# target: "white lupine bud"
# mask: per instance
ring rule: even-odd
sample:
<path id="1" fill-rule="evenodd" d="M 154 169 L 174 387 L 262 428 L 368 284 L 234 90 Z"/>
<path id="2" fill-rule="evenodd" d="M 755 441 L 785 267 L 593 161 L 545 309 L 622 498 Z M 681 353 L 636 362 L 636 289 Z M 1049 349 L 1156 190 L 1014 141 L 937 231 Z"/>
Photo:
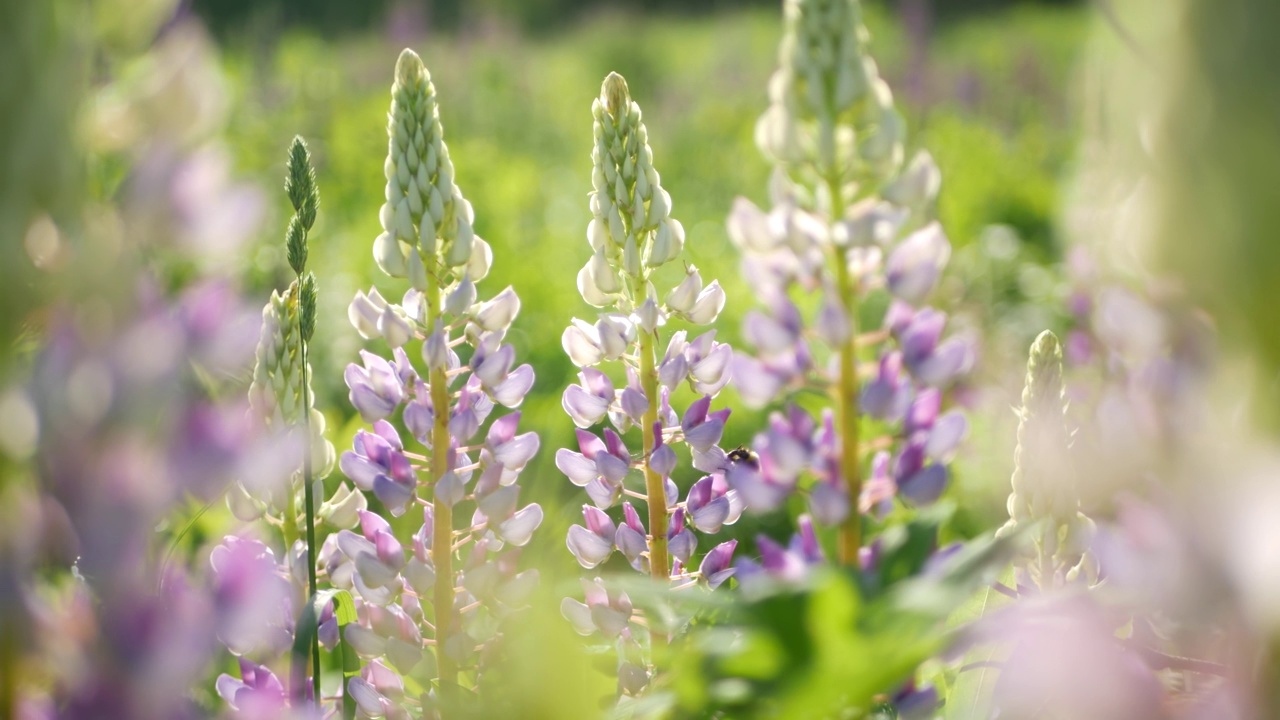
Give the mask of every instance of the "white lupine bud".
<path id="1" fill-rule="evenodd" d="M 671 209 L 671 201 L 669 193 L 664 189 L 659 187 L 654 191 L 649 210 L 649 215 L 650 223 L 654 224 L 669 217 Z"/>
<path id="2" fill-rule="evenodd" d="M 432 223 L 428 221 L 424 217 L 424 222 L 421 222 L 419 236 L 419 247 L 421 252 L 428 257 L 435 257 L 437 250 L 437 241 L 435 228 Z"/>
<path id="3" fill-rule="evenodd" d="M 351 528 L 359 519 L 359 513 L 367 509 L 367 501 L 363 493 L 353 491 L 345 482 L 340 484 L 331 498 L 323 503 L 317 510 L 317 516 L 334 526 L 340 528 Z"/>
<path id="4" fill-rule="evenodd" d="M 677 312 L 686 314 L 692 310 L 699 294 L 702 290 L 702 279 L 696 267 L 689 266 L 684 280 L 666 296 L 665 302 L 668 307 Z"/>
<path id="5" fill-rule="evenodd" d="M 669 228 L 671 235 L 671 243 L 670 252 L 666 260 L 669 261 L 676 259 L 682 252 L 685 244 L 685 231 L 681 222 L 673 218 L 668 218 L 665 223 Z"/>
<path id="6" fill-rule="evenodd" d="M 599 333 L 595 327 L 575 317 L 570 325 L 562 335 L 562 347 L 574 364 L 580 367 L 587 367 L 599 363 L 603 358 L 603 353 L 600 343 Z"/>
<path id="7" fill-rule="evenodd" d="M 407 276 L 407 267 L 404 255 L 398 242 L 389 233 L 384 232 L 375 239 L 373 250 L 375 262 L 386 274 L 392 277 L 403 278 Z"/>
<path id="8" fill-rule="evenodd" d="M 519 312 L 520 308 L 520 300 L 512 288 L 508 286 L 494 298 L 480 305 L 473 316 L 474 321 L 483 329 L 489 331 L 506 330 Z"/>
<path id="9" fill-rule="evenodd" d="M 464 271 L 473 281 L 478 283 L 486 277 L 492 264 L 493 256 L 491 246 L 479 236 L 474 237 L 471 256 Z"/>
<path id="10" fill-rule="evenodd" d="M 594 252 L 603 252 L 609 239 L 609 234 L 606 225 L 598 218 L 593 218 L 588 227 L 587 236 L 589 244 Z"/>
<path id="11" fill-rule="evenodd" d="M 645 212 L 642 199 L 636 198 L 631 210 L 631 225 L 633 235 L 642 232 L 646 224 L 645 219 Z"/>
<path id="12" fill-rule="evenodd" d="M 395 306 L 387 305 L 378 319 L 377 328 L 378 332 L 385 338 L 389 346 L 393 348 L 400 347 L 409 341 L 413 334 L 412 327 Z"/>
<path id="13" fill-rule="evenodd" d="M 417 233 L 412 222 L 408 199 L 402 199 L 395 208 L 394 221 L 395 237 L 404 242 L 412 244 L 417 240 Z"/>
<path id="14" fill-rule="evenodd" d="M 468 275 L 464 275 L 457 285 L 445 298 L 444 308 L 447 313 L 456 316 L 462 316 L 476 302 L 477 294 L 475 286 Z"/>
<path id="15" fill-rule="evenodd" d="M 700 325 L 709 325 L 715 320 L 723 309 L 726 301 L 726 295 L 717 280 L 713 282 L 699 294 L 692 310 L 687 314 L 690 322 Z"/>
<path id="16" fill-rule="evenodd" d="M 590 259 L 587 266 L 591 281 L 598 291 L 605 294 L 612 294 L 620 292 L 622 288 L 621 281 L 616 271 L 610 264 L 604 252 L 596 252 Z"/>
<path id="17" fill-rule="evenodd" d="M 659 327 L 665 325 L 665 318 L 655 297 L 650 296 L 636 309 L 636 316 L 639 327 L 646 333 L 652 333 Z"/>
<path id="18" fill-rule="evenodd" d="M 616 359 L 625 353 L 631 343 L 635 338 L 635 328 L 628 318 L 619 314 L 605 314 L 600 317 L 595 326 L 604 358 L 608 360 Z"/>
<path id="19" fill-rule="evenodd" d="M 652 268 L 660 266 L 665 263 L 671 252 L 672 239 L 668 223 L 660 223 L 658 230 L 654 235 L 645 258 L 645 265 Z"/>
<path id="20" fill-rule="evenodd" d="M 410 179 L 405 198 L 408 204 L 408 208 L 411 214 L 415 216 L 420 216 L 424 210 L 422 196 L 419 190 L 419 186 L 415 177 Z"/>
<path id="21" fill-rule="evenodd" d="M 637 197 L 646 200 L 650 200 L 653 196 L 651 187 L 648 178 L 648 170 L 638 173 L 636 178 L 635 193 Z M 652 210 L 650 213 L 650 224 L 654 221 Z"/>
<path id="22" fill-rule="evenodd" d="M 469 261 L 473 248 L 474 234 L 471 224 L 460 217 L 457 223 L 456 235 L 449 249 L 449 253 L 445 260 L 446 264 L 452 267 L 464 265 Z"/>
<path id="23" fill-rule="evenodd" d="M 881 193 L 885 200 L 915 210 L 922 208 L 933 201 L 937 196 L 941 182 L 941 174 L 932 156 L 925 150 L 920 150 L 912 159 L 905 170 L 891 183 L 884 188 Z"/>
<path id="24" fill-rule="evenodd" d="M 577 286 L 580 294 L 586 302 L 594 307 L 603 307 L 611 302 L 609 297 L 599 290 L 595 283 L 591 273 L 591 267 L 590 262 L 579 271 L 577 278 Z"/>
<path id="25" fill-rule="evenodd" d="M 439 119 L 434 86 L 419 57 L 407 49 L 398 60 L 388 125 L 388 159 L 386 163 L 388 208 L 382 213 L 383 224 L 389 235 L 411 247 L 416 244 L 422 253 L 420 257 L 406 256 L 403 248 L 398 248 L 402 262 L 396 263 L 387 244 L 374 248 L 381 268 L 396 278 L 408 275 L 415 288 L 426 290 L 428 276 L 439 271 L 441 264 L 451 268 L 465 267 L 474 283 L 486 275 L 491 255 L 478 252 L 477 241 L 471 228 L 474 219 L 470 207 L 454 183 L 454 171 Z"/>
<path id="26" fill-rule="evenodd" d="M 299 282 L 295 280 L 284 294 L 274 291 L 263 311 L 263 321 L 256 353 L 256 360 L 249 392 L 250 409 L 268 430 L 286 433 L 298 432 L 305 418 L 310 423 L 313 469 L 317 478 L 323 478 L 331 471 L 334 455 L 333 448 L 324 437 L 323 416 L 311 409 L 314 396 L 309 386 L 311 372 L 307 371 L 308 385 L 303 384 L 302 352 L 303 342 L 300 330 Z M 299 458 L 291 486 L 245 487 L 250 496 L 277 509 L 286 507 L 286 499 L 301 479 L 302 459 Z M 367 308 L 377 308 L 372 299 L 365 297 Z M 238 510 L 248 512 L 249 508 L 241 502 Z M 376 300 L 385 304 L 381 297 L 375 295 Z"/>
<path id="27" fill-rule="evenodd" d="M 441 219 L 444 212 L 444 198 L 442 194 L 436 186 L 432 185 L 429 190 L 428 203 L 429 218 L 431 230 L 433 234 L 439 232 Z M 428 218 L 424 218 L 424 227 L 427 223 Z M 423 232 L 426 233 L 425 226 Z"/>
<path id="28" fill-rule="evenodd" d="M 615 245 L 620 246 L 626 241 L 627 237 L 617 205 L 610 204 L 608 214 L 608 221 L 610 236 Z"/>
<path id="29" fill-rule="evenodd" d="M 262 517 L 266 509 L 264 504 L 256 500 L 238 483 L 233 483 L 227 492 L 227 505 L 235 517 L 243 522 L 252 522 Z"/>
<path id="30" fill-rule="evenodd" d="M 427 272 L 420 253 L 418 249 L 410 247 L 408 252 L 407 261 L 407 275 L 412 287 L 420 292 L 425 292 L 428 288 Z"/>
<path id="31" fill-rule="evenodd" d="M 639 277 L 641 272 L 641 261 L 638 247 L 634 236 L 628 236 L 623 250 L 622 267 L 623 271 L 627 274 L 634 277 Z"/>
<path id="32" fill-rule="evenodd" d="M 373 339 L 380 336 L 378 324 L 382 311 L 388 305 L 378 292 L 376 288 L 372 288 L 368 295 L 358 290 L 348 309 L 348 317 L 353 326 L 363 339 Z"/>

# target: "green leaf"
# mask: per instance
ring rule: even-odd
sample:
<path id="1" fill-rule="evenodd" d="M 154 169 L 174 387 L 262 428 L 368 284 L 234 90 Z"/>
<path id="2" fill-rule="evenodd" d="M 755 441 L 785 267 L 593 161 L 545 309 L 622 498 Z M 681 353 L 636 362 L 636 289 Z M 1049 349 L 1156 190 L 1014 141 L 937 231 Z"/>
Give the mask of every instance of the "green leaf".
<path id="1" fill-rule="evenodd" d="M 994 665 L 1003 659 L 1004 649 L 994 644 L 984 644 L 970 649 L 961 659 L 958 672 L 946 693 L 944 709 L 947 720 L 967 720 L 971 718 L 984 718 L 989 716 L 993 688 L 999 674 Z M 988 613 L 1013 601 L 989 585 L 977 592 L 948 618 L 947 627 L 950 631 L 962 628 L 980 620 Z M 1012 568 L 1007 568 L 998 580 L 1012 588 L 1013 576 Z"/>
<path id="2" fill-rule="evenodd" d="M 353 599 L 347 590 L 332 588 L 320 591 L 305 605 L 296 625 L 295 639 L 292 650 L 292 688 L 300 688 L 306 681 L 306 672 L 312 640 L 317 630 L 317 619 L 327 605 L 332 601 L 339 628 L 339 648 L 341 653 L 343 676 L 343 720 L 351 720 L 355 717 L 356 705 L 354 698 L 347 691 L 347 682 L 360 672 L 360 661 L 354 650 L 344 639 L 346 625 L 357 622 L 357 615 Z"/>

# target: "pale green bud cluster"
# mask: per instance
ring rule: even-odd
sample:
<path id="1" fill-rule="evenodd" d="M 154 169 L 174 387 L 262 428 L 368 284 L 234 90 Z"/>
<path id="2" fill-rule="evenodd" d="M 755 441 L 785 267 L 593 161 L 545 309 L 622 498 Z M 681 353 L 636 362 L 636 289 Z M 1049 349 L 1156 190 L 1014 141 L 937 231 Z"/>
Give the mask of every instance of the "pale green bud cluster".
<path id="1" fill-rule="evenodd" d="M 579 290 L 586 301 L 596 307 L 615 305 L 628 313 L 656 293 L 647 285 L 651 271 L 677 258 L 682 251 L 685 239 L 683 226 L 671 216 L 671 197 L 660 185 L 639 106 L 631 99 L 625 80 L 618 73 L 610 73 L 603 82 L 600 97 L 593 102 L 593 191 L 590 195 L 590 205 L 593 216 L 586 235 L 594 254 L 578 275 Z"/>
<path id="2" fill-rule="evenodd" d="M 441 288 L 466 275 L 476 282 L 487 274 L 492 259 L 491 248 L 473 233 L 474 212 L 454 182 L 454 168 L 444 141 L 435 92 L 430 76 L 418 55 L 406 48 L 397 61 L 391 108 L 388 117 L 388 155 L 384 165 L 386 201 L 379 214 L 384 231 L 374 242 L 374 257 L 381 269 L 392 277 L 408 278 L 415 289 L 424 292 L 428 289 L 428 274 L 435 276 Z"/>
<path id="3" fill-rule="evenodd" d="M 673 315 L 697 325 L 710 325 L 725 305 L 725 294 L 716 280 L 705 286 L 697 268 L 687 265 L 685 278 L 660 301 L 650 277 L 655 269 L 680 257 L 686 239 L 682 223 L 671 217 L 671 196 L 661 187 L 639 106 L 632 100 L 624 77 L 611 72 L 602 83 L 600 95 L 593 103 L 593 190 L 589 196 L 592 215 L 586 235 L 593 255 L 578 275 L 578 288 L 583 298 L 594 307 L 613 307 L 619 313 L 604 313 L 595 327 L 578 320 L 565 332 L 584 341 L 576 344 L 596 349 L 589 353 L 613 360 L 621 351 L 614 339 L 634 340 L 634 327 L 651 333 Z"/>
<path id="4" fill-rule="evenodd" d="M 858 0 L 786 0 L 784 10 L 786 29 L 779 51 L 779 66 L 769 83 L 770 106 L 756 126 L 756 143 L 766 155 L 788 170 L 846 182 L 882 181 L 893 175 L 902 162 L 905 123 L 894 107 L 892 94 L 865 48 L 869 36 L 862 22 Z"/>
<path id="5" fill-rule="evenodd" d="M 256 362 L 249 394 L 250 407 L 254 415 L 263 421 L 268 430 L 284 432 L 303 424 L 303 412 L 309 413 L 312 442 L 312 461 L 315 478 L 325 478 L 332 470 L 335 459 L 334 447 L 324 437 L 325 423 L 324 416 L 313 408 L 314 396 L 310 387 L 303 388 L 302 357 L 302 338 L 300 334 L 301 285 L 295 280 L 283 294 L 275 290 L 263 311 L 263 321 L 256 353 Z M 307 378 L 311 375 L 308 367 Z"/>
<path id="6" fill-rule="evenodd" d="M 1066 422 L 1067 405 L 1063 377 L 1061 343 L 1051 331 L 1039 335 L 1031 347 L 1019 418 L 1011 492 L 1007 503 L 1010 519 L 997 534 L 1003 537 L 1025 529 L 1030 539 L 1021 549 L 1019 562 L 1039 588 L 1058 586 L 1082 576 L 1090 583 L 1097 580 L 1097 561 L 1086 551 L 1095 527 L 1093 521 L 1081 512 L 1071 452 L 1071 435 Z"/>

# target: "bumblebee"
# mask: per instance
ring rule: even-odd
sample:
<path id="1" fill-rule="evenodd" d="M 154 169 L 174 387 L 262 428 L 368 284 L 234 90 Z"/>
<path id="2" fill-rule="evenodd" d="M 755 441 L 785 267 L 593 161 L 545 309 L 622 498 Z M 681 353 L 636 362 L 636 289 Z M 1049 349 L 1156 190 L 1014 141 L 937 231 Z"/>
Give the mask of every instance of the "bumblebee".
<path id="1" fill-rule="evenodd" d="M 739 446 L 728 453 L 726 457 L 730 463 L 740 463 L 748 465 L 753 468 L 759 468 L 759 460 L 758 455 L 744 446 Z"/>

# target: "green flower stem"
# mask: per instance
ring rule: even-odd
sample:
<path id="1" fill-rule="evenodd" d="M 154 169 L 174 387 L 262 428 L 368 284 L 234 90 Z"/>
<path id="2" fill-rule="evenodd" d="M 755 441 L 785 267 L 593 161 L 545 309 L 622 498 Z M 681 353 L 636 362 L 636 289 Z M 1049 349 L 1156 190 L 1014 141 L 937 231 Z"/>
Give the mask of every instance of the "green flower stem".
<path id="1" fill-rule="evenodd" d="M 839 529 L 838 540 L 838 556 L 841 565 L 857 567 L 862 539 L 862 519 L 858 507 L 862 487 L 859 426 L 859 410 L 860 382 L 857 365 L 858 338 L 857 317 L 858 307 L 857 288 L 850 274 L 847 260 L 841 248 L 835 247 L 833 251 L 838 299 L 850 325 L 847 339 L 839 351 L 839 382 L 835 389 L 836 423 L 840 439 L 840 471 L 848 489 L 850 501 L 850 513 Z M 833 170 L 826 180 L 831 198 L 831 218 L 833 222 L 844 213 L 840 181 Z M 824 123 L 824 127 L 830 128 L 830 123 Z"/>
<path id="2" fill-rule="evenodd" d="M 314 552 L 316 546 L 315 525 L 315 504 L 313 484 L 310 387 L 308 374 L 309 344 L 300 328 L 300 334 L 303 338 L 301 345 L 301 374 L 302 386 L 305 399 L 302 415 L 302 423 L 304 442 L 303 479 L 306 524 L 307 560 L 309 595 L 311 602 L 317 597 L 318 588 Z M 321 698 L 321 674 L 317 615 L 316 621 L 317 625 L 312 634 L 311 647 L 313 699 L 319 709 Z M 294 511 L 290 510 L 288 522 L 293 522 Z M 301 323 L 302 313 L 298 313 L 299 321 Z"/>
<path id="3" fill-rule="evenodd" d="M 447 636 L 454 624 L 454 594 L 452 564 L 452 509 L 436 494 L 433 500 L 434 525 L 431 555 L 435 569 L 433 600 L 435 611 L 437 669 L 441 705 L 447 707 L 457 680 L 457 670 L 446 651 Z M 429 382 L 434 414 L 430 469 L 433 487 L 437 487 L 449 468 L 447 456 L 451 441 L 448 428 L 449 414 L 449 397 L 446 372 L 443 368 L 430 370 Z M 428 298 L 430 305 L 427 327 L 429 333 L 440 317 L 443 304 L 443 295 L 436 268 L 428 270 Z"/>
<path id="4" fill-rule="evenodd" d="M 284 513 L 281 529 L 286 553 L 299 538 L 299 531 L 297 521 L 297 515 L 298 515 L 295 495 L 291 489 L 288 494 L 286 507 Z"/>
<path id="5" fill-rule="evenodd" d="M 653 578 L 664 582 L 669 579 L 669 562 L 667 550 L 667 512 L 665 490 L 663 478 L 653 470 L 649 461 L 656 445 L 653 427 L 658 421 L 659 392 L 655 356 L 658 338 L 656 329 L 653 333 L 640 332 L 640 376 L 642 389 L 649 401 L 643 417 L 642 436 L 643 440 L 644 464 L 650 531 L 652 536 L 650 544 L 650 570 Z"/>
<path id="6" fill-rule="evenodd" d="M 858 376 L 856 358 L 857 351 L 856 320 L 857 305 L 856 292 L 843 254 L 837 251 L 837 287 L 841 303 L 851 325 L 849 338 L 839 352 L 839 381 L 836 400 L 837 414 L 836 421 L 840 439 L 840 470 L 848 488 L 851 505 L 851 511 L 839 530 L 839 558 L 842 565 L 856 566 L 861 542 L 861 517 L 858 506 L 862 483 L 861 473 L 858 400 L 860 393 L 860 381 Z"/>

